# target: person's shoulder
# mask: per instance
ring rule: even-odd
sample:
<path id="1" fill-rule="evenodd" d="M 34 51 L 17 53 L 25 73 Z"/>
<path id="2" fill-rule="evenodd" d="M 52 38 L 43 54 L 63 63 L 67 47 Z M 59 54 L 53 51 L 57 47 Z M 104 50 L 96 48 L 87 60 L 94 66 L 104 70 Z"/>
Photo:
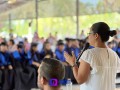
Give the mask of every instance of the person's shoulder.
<path id="1" fill-rule="evenodd" d="M 89 49 L 86 50 L 82 53 L 86 54 L 90 54 L 93 50 Z"/>
<path id="2" fill-rule="evenodd" d="M 108 48 L 109 52 L 116 54 L 116 52 L 110 48 Z"/>
<path id="3" fill-rule="evenodd" d="M 85 50 L 87 52 L 92 52 L 96 49 L 94 48 Z"/>
<path id="4" fill-rule="evenodd" d="M 93 48 L 85 50 L 86 53 L 92 54 L 99 53 L 99 50 L 96 48 Z"/>

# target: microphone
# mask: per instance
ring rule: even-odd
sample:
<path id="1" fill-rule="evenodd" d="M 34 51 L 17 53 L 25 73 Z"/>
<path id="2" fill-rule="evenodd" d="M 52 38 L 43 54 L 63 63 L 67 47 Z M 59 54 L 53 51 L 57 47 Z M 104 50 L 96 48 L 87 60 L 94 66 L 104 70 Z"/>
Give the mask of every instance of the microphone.
<path id="1" fill-rule="evenodd" d="M 79 55 L 77 59 L 76 58 L 76 63 L 79 67 L 80 62 L 79 64 L 79 60 L 84 51 L 88 49 L 90 45 L 88 42 L 84 45 L 84 46 Z"/>

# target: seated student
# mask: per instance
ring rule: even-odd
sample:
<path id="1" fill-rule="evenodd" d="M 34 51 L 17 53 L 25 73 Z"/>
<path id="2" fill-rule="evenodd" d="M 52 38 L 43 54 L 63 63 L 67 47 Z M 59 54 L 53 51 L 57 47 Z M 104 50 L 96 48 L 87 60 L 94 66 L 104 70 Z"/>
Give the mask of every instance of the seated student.
<path id="1" fill-rule="evenodd" d="M 7 46 L 6 43 L 2 42 L 0 45 L 0 65 L 1 69 L 6 69 L 4 68 L 12 69 L 12 67 L 10 59 L 10 55 L 7 50 Z"/>
<path id="2" fill-rule="evenodd" d="M 68 66 L 68 64 L 65 59 L 64 55 L 65 47 L 63 41 L 64 40 L 58 40 L 57 45 L 57 47 L 55 51 L 56 59 L 60 60 L 65 66 Z"/>
<path id="3" fill-rule="evenodd" d="M 75 85 L 77 83 L 75 79 L 70 65 L 68 64 L 67 68 L 66 66 L 65 69 L 66 71 L 65 78 L 70 78 Z M 65 51 L 68 53 L 70 53 L 68 54 L 72 56 L 72 39 L 70 38 L 66 38 L 66 40 L 65 38 L 66 42 Z"/>
<path id="4" fill-rule="evenodd" d="M 79 41 L 76 39 L 72 39 L 72 51 L 74 52 L 76 59 L 78 57 L 81 50 L 80 46 L 79 45 Z"/>
<path id="5" fill-rule="evenodd" d="M 37 49 L 37 43 L 32 43 L 31 46 L 30 52 L 29 50 L 27 54 L 28 55 L 29 63 L 30 65 L 37 69 L 38 69 L 39 65 L 40 65 L 41 61 L 40 55 Z"/>
<path id="6" fill-rule="evenodd" d="M 17 49 L 17 45 L 16 47 L 15 43 L 13 39 L 10 39 L 8 42 L 8 51 L 11 53 Z"/>
<path id="7" fill-rule="evenodd" d="M 27 55 L 25 52 L 23 45 L 24 44 L 19 43 L 17 46 L 17 51 L 14 51 L 12 54 L 13 58 L 14 62 L 13 60 L 14 64 L 15 76 L 15 90 L 30 90 L 32 88 L 36 88 L 37 86 L 36 81 L 37 83 L 37 76 L 36 78 L 37 74 L 36 70 L 29 65 L 29 63 Z"/>
<path id="8" fill-rule="evenodd" d="M 72 39 L 70 38 L 65 38 L 66 43 L 65 47 L 65 51 L 71 55 L 72 55 Z"/>
<path id="9" fill-rule="evenodd" d="M 23 65 L 27 64 L 27 60 L 28 62 L 27 58 L 27 54 L 25 52 L 24 48 L 22 44 L 18 44 L 17 46 L 17 50 L 12 53 L 13 59 L 13 61 L 14 59 L 13 64 L 15 68 L 23 68 Z"/>
<path id="10" fill-rule="evenodd" d="M 53 79 L 57 79 L 55 80 L 59 81 L 63 79 L 64 79 L 65 71 L 64 65 L 58 60 L 54 59 L 50 58 L 52 59 L 48 58 L 47 58 L 43 59 L 43 60 L 38 70 L 38 82 L 37 83 L 39 88 L 41 88 L 41 90 L 60 90 L 61 86 L 60 82 L 58 85 L 54 86 L 51 86 L 53 85 L 49 82 Z"/>
<path id="11" fill-rule="evenodd" d="M 52 52 L 50 43 L 46 41 L 43 46 L 43 49 L 40 54 L 42 60 L 43 59 L 47 57 L 48 58 L 53 58 L 54 57 L 54 53 Z"/>
<path id="12" fill-rule="evenodd" d="M 25 52 L 28 52 L 30 49 L 30 43 L 29 43 L 27 38 L 24 38 L 24 42 Z"/>
<path id="13" fill-rule="evenodd" d="M 10 62 L 11 59 L 10 54 L 8 52 L 8 48 L 6 43 L 4 42 L 3 41 L 0 45 L 0 68 L 2 71 L 2 77 L 1 76 L 0 78 L 2 78 L 2 85 L 1 84 L 2 90 L 12 90 L 13 88 L 13 68 L 11 64 L 11 60 Z"/>

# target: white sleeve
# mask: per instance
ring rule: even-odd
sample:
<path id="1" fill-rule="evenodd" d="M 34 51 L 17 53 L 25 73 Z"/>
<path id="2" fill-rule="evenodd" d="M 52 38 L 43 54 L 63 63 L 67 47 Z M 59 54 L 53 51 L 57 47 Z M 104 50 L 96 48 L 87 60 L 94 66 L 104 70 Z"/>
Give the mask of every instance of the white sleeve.
<path id="1" fill-rule="evenodd" d="M 84 51 L 84 52 L 81 57 L 80 60 L 82 60 L 88 63 L 89 64 L 90 64 L 91 69 L 92 67 L 91 74 L 93 74 L 97 73 L 98 69 L 97 71 L 96 65 L 94 65 L 94 57 L 91 51 L 92 50 L 87 49 L 89 50 Z"/>
<path id="2" fill-rule="evenodd" d="M 87 51 L 84 51 L 80 59 L 81 60 L 82 60 L 90 64 L 90 67 L 92 65 L 93 57 L 92 52 L 91 54 L 90 50 L 85 50 Z"/>

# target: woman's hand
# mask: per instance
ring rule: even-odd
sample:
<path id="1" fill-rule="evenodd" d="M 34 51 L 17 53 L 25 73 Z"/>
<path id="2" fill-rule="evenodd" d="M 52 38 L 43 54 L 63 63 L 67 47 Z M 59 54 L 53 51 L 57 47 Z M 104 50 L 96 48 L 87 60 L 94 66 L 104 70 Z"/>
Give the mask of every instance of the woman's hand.
<path id="1" fill-rule="evenodd" d="M 67 62 L 72 66 L 75 64 L 76 60 L 76 58 L 73 51 L 72 52 L 72 56 L 70 55 L 66 52 L 64 52 L 64 56 Z"/>

